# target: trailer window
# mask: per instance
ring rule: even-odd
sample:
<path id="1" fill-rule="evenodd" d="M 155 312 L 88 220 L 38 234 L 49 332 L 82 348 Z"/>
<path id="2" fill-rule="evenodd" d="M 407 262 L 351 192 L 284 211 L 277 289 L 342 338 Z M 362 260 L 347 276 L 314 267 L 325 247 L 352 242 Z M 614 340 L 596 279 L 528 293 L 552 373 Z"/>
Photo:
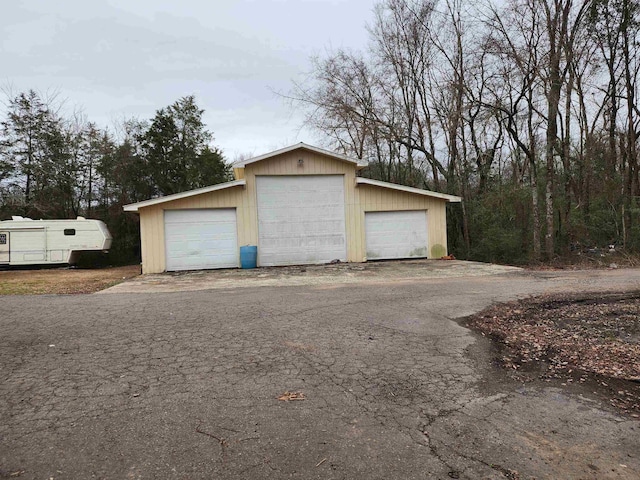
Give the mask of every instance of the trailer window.
<path id="1" fill-rule="evenodd" d="M 67 236 L 75 236 L 76 232 L 76 230 L 74 229 L 64 229 L 64 235 Z"/>

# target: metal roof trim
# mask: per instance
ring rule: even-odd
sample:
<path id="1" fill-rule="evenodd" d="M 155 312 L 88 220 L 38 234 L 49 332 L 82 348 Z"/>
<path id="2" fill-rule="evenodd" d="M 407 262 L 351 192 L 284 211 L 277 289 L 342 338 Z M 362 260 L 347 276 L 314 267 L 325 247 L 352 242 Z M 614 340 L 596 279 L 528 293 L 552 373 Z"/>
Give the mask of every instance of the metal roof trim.
<path id="1" fill-rule="evenodd" d="M 179 193 L 156 198 L 123 206 L 123 211 L 136 212 L 141 208 L 155 205 L 203 194 L 234 187 L 246 185 L 246 180 L 242 179 L 201 188 Z"/>
<path id="2" fill-rule="evenodd" d="M 245 160 L 240 161 L 233 164 L 233 168 L 243 168 L 247 165 L 268 159 L 272 157 L 293 151 L 297 149 L 305 149 L 309 151 L 335 158 L 342 161 L 354 164 L 358 168 L 363 168 L 367 166 L 369 162 L 348 157 L 344 155 L 326 150 L 301 142 L 296 144 L 277 150 Z"/>
<path id="3" fill-rule="evenodd" d="M 356 185 L 360 184 L 369 185 L 392 189 L 420 195 L 428 196 L 445 200 L 449 202 L 461 202 L 462 198 L 460 197 L 427 190 L 390 183 L 361 177 L 356 177 Z"/>

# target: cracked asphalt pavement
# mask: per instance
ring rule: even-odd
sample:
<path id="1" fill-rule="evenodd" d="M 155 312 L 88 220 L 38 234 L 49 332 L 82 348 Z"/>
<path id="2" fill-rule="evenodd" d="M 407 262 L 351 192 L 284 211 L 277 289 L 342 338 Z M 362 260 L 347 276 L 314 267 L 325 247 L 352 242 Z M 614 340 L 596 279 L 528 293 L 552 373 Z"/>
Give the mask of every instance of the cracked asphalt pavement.
<path id="1" fill-rule="evenodd" d="M 516 384 L 493 367 L 490 341 L 460 326 L 454 319 L 479 311 L 494 302 L 548 292 L 637 289 L 640 284 L 640 269 L 614 271 L 517 273 L 469 278 L 427 279 L 366 283 L 249 287 L 167 293 L 1 297 L 0 306 L 0 478 L 40 479 L 137 478 L 195 479 L 206 478 L 402 479 L 499 478 L 640 479 L 640 421 L 621 416 L 578 387 L 542 383 Z M 276 399 L 285 392 L 303 392 L 305 400 L 284 402 Z"/>

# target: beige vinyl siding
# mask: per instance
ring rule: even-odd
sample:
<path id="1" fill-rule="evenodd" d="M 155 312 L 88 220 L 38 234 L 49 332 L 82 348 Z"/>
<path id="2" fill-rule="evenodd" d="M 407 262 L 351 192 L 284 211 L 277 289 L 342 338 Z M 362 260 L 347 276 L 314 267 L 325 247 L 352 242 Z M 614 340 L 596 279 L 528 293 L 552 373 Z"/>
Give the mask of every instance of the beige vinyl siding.
<path id="1" fill-rule="evenodd" d="M 258 220 L 257 216 L 256 175 L 343 175 L 345 184 L 345 222 L 348 262 L 365 262 L 365 228 L 364 213 L 369 211 L 412 210 L 427 210 L 429 249 L 429 258 L 446 254 L 446 201 L 432 197 L 375 186 L 361 184 L 356 186 L 356 165 L 307 150 L 298 150 L 285 153 L 235 169 L 236 178 L 245 178 L 246 186 L 238 186 L 146 207 L 139 209 L 143 259 L 143 273 L 157 273 L 165 271 L 164 210 L 203 208 L 236 208 L 238 231 L 238 247 L 245 245 L 258 245 Z M 299 166 L 298 159 L 303 159 L 303 164 Z"/>

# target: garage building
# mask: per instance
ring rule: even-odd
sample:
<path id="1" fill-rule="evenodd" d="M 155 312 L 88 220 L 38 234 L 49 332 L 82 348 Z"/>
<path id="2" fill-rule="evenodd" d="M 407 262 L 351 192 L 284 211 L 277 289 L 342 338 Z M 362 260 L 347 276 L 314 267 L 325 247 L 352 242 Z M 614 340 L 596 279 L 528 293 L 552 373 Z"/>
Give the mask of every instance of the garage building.
<path id="1" fill-rule="evenodd" d="M 358 177 L 356 172 L 366 166 L 359 161 L 312 146 L 301 143 L 234 164 L 234 181 L 127 205 L 124 211 L 139 212 L 140 219 L 143 274 L 170 271 L 239 267 L 239 246 L 258 245 L 258 266 L 267 266 L 328 263 L 335 260 L 357 262 L 378 259 L 421 258 L 439 258 L 447 254 L 446 221 L 446 202 L 461 202 L 459 197 Z"/>

